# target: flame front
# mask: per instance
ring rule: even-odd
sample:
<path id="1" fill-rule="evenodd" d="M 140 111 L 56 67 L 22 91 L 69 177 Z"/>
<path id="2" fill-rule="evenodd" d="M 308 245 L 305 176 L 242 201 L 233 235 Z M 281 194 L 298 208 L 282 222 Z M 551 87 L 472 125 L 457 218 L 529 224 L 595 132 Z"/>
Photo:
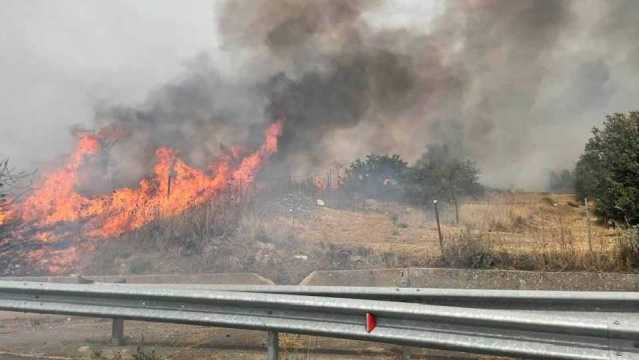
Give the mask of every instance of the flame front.
<path id="1" fill-rule="evenodd" d="M 50 229 L 65 222 L 79 224 L 81 237 L 92 239 L 112 237 L 138 229 L 156 219 L 178 215 L 189 209 L 211 200 L 222 191 L 230 188 L 243 189 L 251 184 L 265 159 L 277 151 L 279 137 L 282 131 L 282 121 L 271 124 L 266 130 L 264 143 L 260 148 L 241 159 L 236 159 L 240 152 L 234 149 L 231 155 L 216 160 L 207 172 L 190 166 L 178 157 L 172 148 L 162 147 L 156 150 L 156 161 L 152 176 L 140 180 L 136 188 L 119 188 L 109 194 L 92 197 L 84 196 L 75 190 L 79 180 L 79 170 L 86 159 L 99 153 L 102 147 L 99 135 L 88 134 L 82 135 L 75 149 L 63 167 L 47 174 L 33 192 L 21 202 L 0 215 L 0 224 L 12 220 L 19 220 L 24 224 L 23 228 L 38 229 L 31 237 L 42 243 L 49 243 L 61 240 Z M 27 256 L 36 262 L 46 262 L 49 272 L 61 272 L 77 262 L 80 253 L 76 244 L 63 249 L 39 249 L 31 251 Z M 18 230 L 13 236 L 23 237 Z M 82 246 L 92 248 L 91 242 Z"/>

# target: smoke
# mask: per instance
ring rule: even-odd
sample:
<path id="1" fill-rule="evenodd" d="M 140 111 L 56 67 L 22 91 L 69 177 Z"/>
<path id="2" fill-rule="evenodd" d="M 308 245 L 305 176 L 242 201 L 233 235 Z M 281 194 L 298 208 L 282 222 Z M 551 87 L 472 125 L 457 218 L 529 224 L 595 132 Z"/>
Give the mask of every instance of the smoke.
<path id="1" fill-rule="evenodd" d="M 155 158 L 155 149 L 161 146 L 167 146 L 176 150 L 187 162 L 206 169 L 217 156 L 228 153 L 233 145 L 248 143 L 256 147 L 263 139 L 263 101 L 257 89 L 247 85 L 225 79 L 215 68 L 211 67 L 211 60 L 205 56 L 200 56 L 189 63 L 189 74 L 154 90 L 141 105 L 133 106 L 103 104 L 97 108 L 93 127 L 111 130 L 121 133 L 110 148 L 106 162 L 107 176 L 110 180 L 104 186 L 127 186 L 135 183 L 152 169 Z"/>
<path id="2" fill-rule="evenodd" d="M 605 113 L 631 110 L 638 88 L 626 79 L 636 77 L 638 47 L 634 43 L 639 26 L 632 18 L 637 3 L 622 0 L 605 3 L 590 1 L 519 0 L 515 1 L 479 0 L 448 1 L 426 30 L 423 23 L 390 28 L 373 26 L 363 14 L 384 15 L 390 8 L 376 1 L 318 1 L 313 3 L 265 0 L 252 2 L 250 6 L 240 1 L 228 1 L 220 22 L 224 42 L 231 48 L 249 53 L 275 73 L 267 84 L 268 116 L 286 118 L 281 156 L 289 171 L 304 173 L 336 161 L 344 163 L 370 152 L 397 152 L 410 161 L 416 159 L 428 143 L 445 143 L 458 155 L 476 160 L 483 170 L 483 181 L 494 186 L 542 189 L 548 169 L 572 168 L 592 125 L 600 121 Z"/>
<path id="3" fill-rule="evenodd" d="M 373 28 L 363 16 L 380 8 L 381 1 L 318 1 L 314 2 L 268 1 L 255 1 L 249 6 L 240 1 L 228 1 L 220 18 L 220 28 L 225 44 L 236 51 L 250 52 L 258 64 L 269 64 L 272 74 L 263 87 L 268 102 L 266 117 L 286 119 L 279 155 L 280 164 L 272 172 L 301 175 L 327 166 L 335 161 L 344 163 L 369 151 L 407 153 L 401 138 L 411 131 L 421 120 L 418 113 L 423 103 L 438 95 L 454 92 L 454 88 L 446 89 L 438 85 L 455 86 L 455 75 L 428 51 L 438 51 L 432 41 L 406 29 L 389 31 Z M 414 158 L 425 144 L 421 141 L 407 154 Z"/>
<path id="4" fill-rule="evenodd" d="M 482 170 L 482 181 L 492 186 L 542 189 L 547 170 L 573 167 L 592 126 L 598 124 L 606 113 L 635 109 L 639 83 L 635 79 L 639 70 L 639 23 L 634 20 L 639 4 L 632 0 L 597 1 L 511 0 L 476 0 L 432 1 L 425 11 L 417 11 L 424 1 L 319 0 L 310 2 L 289 0 L 220 1 L 215 9 L 219 51 L 190 60 L 182 75 L 156 88 L 141 102 L 105 101 L 98 104 L 92 127 L 108 126 L 125 129 L 128 135 L 116 142 L 106 163 L 113 180 L 127 185 L 149 170 L 153 147 L 171 145 L 190 162 L 201 166 L 226 148 L 220 144 L 248 143 L 256 146 L 265 125 L 278 119 L 286 119 L 279 152 L 271 171 L 276 175 L 307 175 L 337 163 L 346 163 L 369 152 L 398 153 L 409 162 L 418 158 L 429 143 L 445 143 L 455 154 L 476 160 Z"/>

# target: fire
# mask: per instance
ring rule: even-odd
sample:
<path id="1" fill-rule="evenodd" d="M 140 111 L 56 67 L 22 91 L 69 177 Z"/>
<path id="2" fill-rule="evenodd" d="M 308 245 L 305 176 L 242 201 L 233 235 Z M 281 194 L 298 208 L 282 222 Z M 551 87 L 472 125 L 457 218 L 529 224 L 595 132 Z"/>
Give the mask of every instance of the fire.
<path id="1" fill-rule="evenodd" d="M 316 190 L 321 193 L 322 192 L 324 192 L 328 187 L 328 185 L 326 181 L 323 177 L 319 176 L 314 176 L 312 179 L 313 184 Z"/>
<path id="2" fill-rule="evenodd" d="M 91 197 L 82 195 L 75 190 L 79 180 L 79 170 L 87 159 L 100 153 L 103 134 L 82 134 L 73 153 L 69 157 L 63 167 L 48 173 L 30 195 L 5 213 L 0 213 L 0 224 L 8 219 L 17 219 L 38 231 L 30 237 L 42 243 L 52 243 L 60 240 L 50 229 L 62 224 L 73 223 L 80 227 L 79 233 L 82 238 L 97 239 L 115 236 L 138 229 L 159 218 L 175 216 L 213 199 L 222 191 L 231 188 L 243 189 L 250 185 L 266 159 L 276 152 L 283 125 L 281 121 L 272 124 L 266 129 L 264 143 L 259 149 L 239 159 L 241 151 L 234 147 L 230 155 L 215 159 L 206 171 L 192 167 L 178 157 L 173 149 L 164 146 L 156 150 L 156 160 L 152 176 L 141 179 L 136 188 L 119 188 L 108 194 Z M 61 272 L 78 261 L 80 252 L 76 244 L 62 249 L 36 249 L 26 256 L 34 261 L 45 264 L 50 272 Z M 91 244 L 83 244 L 84 248 L 91 248 Z"/>

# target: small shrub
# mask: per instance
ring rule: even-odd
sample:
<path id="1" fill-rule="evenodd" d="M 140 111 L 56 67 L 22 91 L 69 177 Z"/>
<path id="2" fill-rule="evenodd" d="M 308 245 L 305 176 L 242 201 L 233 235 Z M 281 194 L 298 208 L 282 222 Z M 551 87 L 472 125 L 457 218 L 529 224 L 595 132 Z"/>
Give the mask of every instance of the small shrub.
<path id="1" fill-rule="evenodd" d="M 555 201 L 550 197 L 546 196 L 541 199 L 541 201 L 545 204 L 550 206 L 554 206 L 555 205 Z"/>
<path id="2" fill-rule="evenodd" d="M 473 236 L 469 231 L 464 231 L 449 244 L 444 247 L 444 252 L 442 256 L 442 261 L 448 266 L 462 268 L 480 269 L 492 267 L 494 264 L 494 257 L 496 252 L 489 242 L 478 237 Z"/>
<path id="3" fill-rule="evenodd" d="M 141 274 L 149 271 L 152 267 L 152 263 L 149 261 L 144 259 L 136 258 L 131 261 L 129 265 L 129 272 L 133 274 Z"/>
<path id="4" fill-rule="evenodd" d="M 492 219 L 489 221 L 489 225 L 488 230 L 491 232 L 508 232 L 510 228 L 509 227 L 509 226 L 502 221 L 498 219 Z"/>
<path id="5" fill-rule="evenodd" d="M 627 267 L 633 269 L 639 268 L 639 226 L 634 226 L 624 232 L 619 241 L 617 252 L 618 261 L 623 264 Z"/>
<path id="6" fill-rule="evenodd" d="M 138 347 L 135 354 L 133 354 L 133 359 L 136 360 L 162 360 L 162 357 L 161 357 L 155 353 L 155 350 L 153 350 L 149 353 L 144 351 L 142 347 Z"/>

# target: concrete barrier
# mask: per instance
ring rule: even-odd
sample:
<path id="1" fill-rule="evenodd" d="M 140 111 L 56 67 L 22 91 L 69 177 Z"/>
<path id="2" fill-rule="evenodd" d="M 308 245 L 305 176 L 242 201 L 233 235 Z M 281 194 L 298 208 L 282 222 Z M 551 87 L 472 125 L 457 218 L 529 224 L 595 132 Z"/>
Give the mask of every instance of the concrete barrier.
<path id="1" fill-rule="evenodd" d="M 324 271 L 314 271 L 303 280 L 299 285 L 346 286 L 386 286 L 390 287 L 399 286 L 409 286 L 408 279 L 408 269 L 373 269 L 371 270 L 346 270 Z"/>
<path id="2" fill-rule="evenodd" d="M 228 284 L 249 285 L 274 285 L 272 281 L 254 273 L 198 273 L 194 274 L 157 274 L 109 276 L 42 276 L 20 277 L 1 277 L 0 280 L 27 281 L 53 282 L 66 283 L 99 282 L 114 283 L 121 282 L 125 282 L 129 284 L 143 283 L 152 284 L 217 284 L 224 285 Z"/>
<path id="3" fill-rule="evenodd" d="M 538 272 L 526 271 L 492 270 L 451 269 L 441 268 L 403 268 L 395 269 L 350 270 L 332 271 L 315 271 L 305 278 L 300 285 L 353 286 L 388 286 L 411 287 L 447 288 L 490 289 L 552 290 L 633 291 L 639 290 L 639 275 L 635 274 L 579 272 Z"/>

